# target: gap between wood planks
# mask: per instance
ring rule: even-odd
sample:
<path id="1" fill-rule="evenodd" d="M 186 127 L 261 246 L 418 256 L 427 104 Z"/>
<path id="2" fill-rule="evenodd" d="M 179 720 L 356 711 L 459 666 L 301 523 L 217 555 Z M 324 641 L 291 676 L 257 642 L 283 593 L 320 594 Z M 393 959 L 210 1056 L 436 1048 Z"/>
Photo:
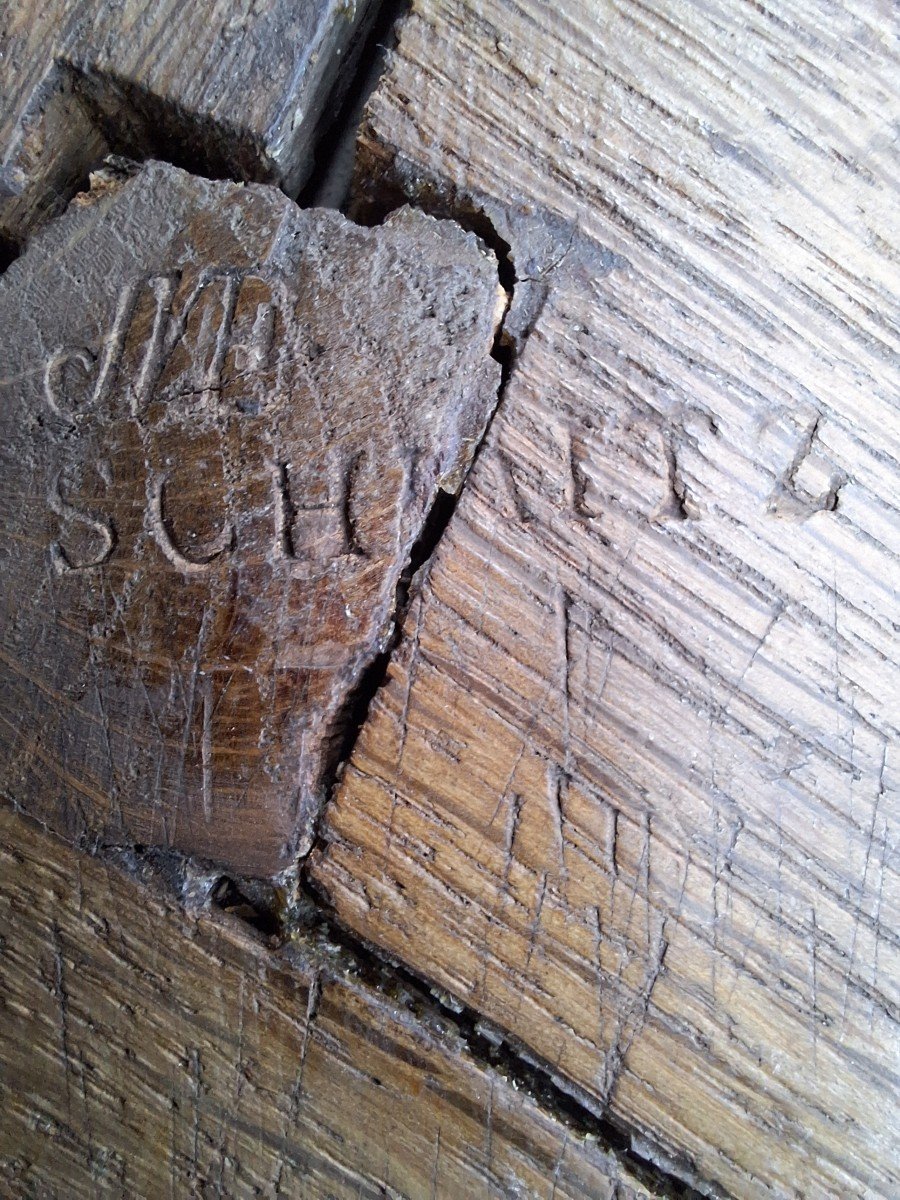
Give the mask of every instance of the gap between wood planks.
<path id="1" fill-rule="evenodd" d="M 688 1161 L 676 1162 L 621 1123 L 610 1121 L 601 1103 L 569 1083 L 524 1047 L 508 1040 L 473 1009 L 431 985 L 429 981 L 338 925 L 328 906 L 304 878 L 305 855 L 283 888 L 268 882 L 227 876 L 214 867 L 166 850 L 139 845 L 125 846 L 99 842 L 85 848 L 90 854 L 110 859 L 131 875 L 175 895 L 186 908 L 215 907 L 251 927 L 273 947 L 300 938 L 318 939 L 336 951 L 351 971 L 382 994 L 404 994 L 450 1023 L 474 1061 L 504 1077 L 579 1136 L 592 1138 L 659 1197 L 721 1196 L 719 1190 L 696 1177 Z M 386 66 L 396 23 L 408 10 L 411 0 L 383 0 L 364 39 L 344 65 L 352 69 L 351 81 L 335 77 L 331 98 L 314 147 L 315 170 L 296 200 L 301 207 L 346 207 L 355 163 L 355 137 L 366 104 Z M 439 491 L 397 584 L 390 644 L 369 665 L 335 723 L 332 754 L 323 774 L 321 816 L 350 757 L 378 690 L 385 684 L 411 600 L 456 508 L 464 482 L 455 494 Z M 122 117 L 118 129 L 104 131 L 115 153 L 134 159 L 154 158 L 212 178 L 226 178 L 209 149 L 209 130 L 198 125 L 184 141 L 159 141 L 149 131 L 155 97 L 117 92 Z M 507 293 L 507 304 L 491 353 L 502 369 L 494 408 L 468 470 L 472 470 L 499 409 L 526 331 L 515 339 L 506 327 L 517 282 L 513 252 L 483 211 L 456 198 L 434 205 L 434 216 L 451 219 L 480 238 L 497 257 L 499 281 Z M 71 83 L 98 115 L 104 106 L 97 101 L 105 81 L 76 76 Z M 380 224 L 395 207 L 409 202 L 399 186 L 394 195 L 379 197 L 367 223 Z M 17 257 L 22 247 L 0 243 L 0 274 Z M 101 164 L 83 161 L 74 194 L 88 186 L 88 175 Z M 229 130 L 216 130 L 217 139 L 228 138 Z M 412 206 L 431 211 L 431 206 L 419 202 Z M 323 845 L 317 835 L 312 850 Z"/>

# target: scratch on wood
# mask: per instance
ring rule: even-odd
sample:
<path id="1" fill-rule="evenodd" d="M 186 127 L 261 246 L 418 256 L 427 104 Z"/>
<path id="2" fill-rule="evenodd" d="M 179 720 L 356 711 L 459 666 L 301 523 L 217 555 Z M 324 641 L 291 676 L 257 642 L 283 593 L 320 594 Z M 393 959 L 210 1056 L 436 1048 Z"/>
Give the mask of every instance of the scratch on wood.
<path id="1" fill-rule="evenodd" d="M 295 1120 L 300 1099 L 303 1094 L 303 1084 L 308 1051 L 322 996 L 322 982 L 321 973 L 316 971 L 310 981 L 307 999 L 306 1012 L 297 1077 L 292 1094 L 291 1108 L 294 1114 Z"/>
<path id="2" fill-rule="evenodd" d="M 51 938 L 53 949 L 54 971 L 54 988 L 59 1008 L 59 1020 L 61 1051 L 64 1064 L 67 1110 L 71 1118 L 71 1083 L 72 1055 L 70 1041 L 69 1014 L 69 1000 L 66 982 L 65 963 L 60 926 L 54 920 L 51 925 Z"/>
<path id="3" fill-rule="evenodd" d="M 553 824 L 557 849 L 558 867 L 561 878 L 566 882 L 565 834 L 564 827 L 565 820 L 564 803 L 565 790 L 568 783 L 567 773 L 555 763 L 549 762 L 547 766 L 547 790 L 551 820 Z"/>
<path id="4" fill-rule="evenodd" d="M 504 887 L 508 889 L 511 868 L 514 856 L 515 841 L 522 810 L 522 796 L 515 792 L 511 792 L 509 798 L 504 846 L 505 862 L 503 881 Z"/>
<path id="5" fill-rule="evenodd" d="M 212 821 L 213 771 L 212 746 L 212 719 L 213 715 L 212 692 L 212 677 L 210 673 L 200 672 L 202 683 L 202 723 L 201 746 L 202 788 L 202 802 L 204 819 L 208 823 Z"/>

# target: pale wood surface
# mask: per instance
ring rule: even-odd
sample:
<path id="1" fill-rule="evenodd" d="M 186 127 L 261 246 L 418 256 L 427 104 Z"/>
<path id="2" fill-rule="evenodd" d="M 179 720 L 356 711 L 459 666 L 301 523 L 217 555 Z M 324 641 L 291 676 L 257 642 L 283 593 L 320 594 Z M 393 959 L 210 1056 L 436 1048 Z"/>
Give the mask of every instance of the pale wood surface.
<path id="1" fill-rule="evenodd" d="M 371 106 L 359 176 L 362 208 L 377 214 L 387 192 L 492 220 L 520 277 L 509 325 L 517 336 L 534 320 L 488 440 L 406 625 L 404 640 L 331 808 L 311 877 L 345 923 L 510 1030 L 565 1078 L 706 1177 L 739 1196 L 894 1196 L 900 1186 L 897 1095 L 900 1087 L 897 670 L 897 199 L 892 141 L 897 68 L 887 6 L 596 3 L 419 2 L 404 25 L 397 55 Z"/>
<path id="2" fill-rule="evenodd" d="M 177 158 L 198 170 L 278 183 L 294 194 L 311 170 L 313 138 L 338 74 L 372 15 L 369 0 L 308 0 L 304 3 L 245 4 L 115 3 L 105 0 L 55 0 L 41 5 L 13 0 L 0 6 L 0 235 L 18 241 L 41 221 L 62 208 L 88 169 L 110 148 Z"/>
<path id="3" fill-rule="evenodd" d="M 364 982 L 334 947 L 303 942 L 274 954 L 233 918 L 191 917 L 109 865 L 75 852 L 3 808 L 0 812 L 0 1082 L 0 1195 L 24 1200 L 111 1197 L 353 1198 L 570 1197 L 624 1200 L 655 1197 L 618 1159 L 553 1117 L 496 1072 L 476 1064 L 450 1022 L 402 987 L 390 998 Z"/>

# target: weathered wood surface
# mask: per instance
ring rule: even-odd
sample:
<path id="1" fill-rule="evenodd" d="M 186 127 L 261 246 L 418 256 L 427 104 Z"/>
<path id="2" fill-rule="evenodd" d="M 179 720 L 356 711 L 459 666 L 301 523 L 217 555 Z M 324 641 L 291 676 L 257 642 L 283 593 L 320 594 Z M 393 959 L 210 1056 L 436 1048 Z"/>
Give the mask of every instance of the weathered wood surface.
<path id="1" fill-rule="evenodd" d="M 481 455 L 405 627 L 405 636 L 326 819 L 310 877 L 345 923 L 512 1032 L 584 1093 L 737 1196 L 892 1197 L 900 1188 L 897 1130 L 900 1117 L 897 603 L 897 199 L 892 144 L 897 70 L 886 5 L 667 4 L 421 1 L 404 24 L 397 54 L 370 107 L 358 184 L 375 213 L 387 192 L 492 220 L 519 277 L 509 325 L 515 335 L 534 322 Z"/>
<path id="2" fill-rule="evenodd" d="M 87 1197 L 372 1197 L 586 1197 L 622 1200 L 654 1196 L 621 1161 L 547 1113 L 494 1070 L 478 1065 L 450 1023 L 411 992 L 387 996 L 363 981 L 335 948 L 301 941 L 274 954 L 232 919 L 190 916 L 107 864 L 74 852 L 5 809 L 0 810 L 0 1193 L 23 1200 Z"/>
<path id="3" fill-rule="evenodd" d="M 43 5 L 13 1 L 0 12 L 0 236 L 18 242 L 45 217 L 61 210 L 86 172 L 111 149 L 172 155 L 196 169 L 279 184 L 294 194 L 310 170 L 315 129 L 341 68 L 372 16 L 369 0 L 309 0 L 302 4 L 236 5 L 227 1 L 201 5 L 166 2 L 147 5 L 94 0 L 51 0 Z"/>
<path id="4" fill-rule="evenodd" d="M 7 568 L 0 608 L 2 790 L 10 800 L 73 839 L 166 846 L 217 860 L 243 875 L 270 876 L 292 866 L 305 850 L 355 687 L 392 636 L 398 584 L 438 492 L 456 490 L 496 402 L 499 367 L 489 355 L 503 300 L 494 257 L 456 225 L 404 209 L 378 230 L 361 229 L 334 212 L 302 211 L 275 189 L 207 182 L 158 163 L 125 180 L 102 181 L 41 235 L 0 281 L 0 332 L 4 367 L 0 387 L 0 553 Z"/>

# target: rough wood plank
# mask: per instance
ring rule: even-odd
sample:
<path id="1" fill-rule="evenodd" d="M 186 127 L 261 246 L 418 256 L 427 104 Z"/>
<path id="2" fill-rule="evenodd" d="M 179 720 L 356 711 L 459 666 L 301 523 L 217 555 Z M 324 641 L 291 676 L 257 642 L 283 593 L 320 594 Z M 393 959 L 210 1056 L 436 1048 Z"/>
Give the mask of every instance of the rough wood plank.
<path id="1" fill-rule="evenodd" d="M 477 1063 L 449 1023 L 412 992 L 384 995 L 358 977 L 336 948 L 304 942 L 274 954 L 234 919 L 190 916 L 110 866 L 76 853 L 4 809 L 0 813 L 0 1112 L 0 1192 L 26 1200 L 105 1196 L 347 1197 L 589 1197 L 623 1200 L 656 1196 L 620 1160 L 542 1109 L 498 1073 Z"/>
<path id="2" fill-rule="evenodd" d="M 340 70 L 372 17 L 373 5 L 364 0 L 317 0 L 299 5 L 282 1 L 265 5 L 155 3 L 151 6 L 95 0 L 53 0 L 48 4 L 21 3 L 4 6 L 0 45 L 0 236 L 17 241 L 64 204 L 82 176 L 111 148 L 178 158 L 186 165 L 219 174 L 276 183 L 295 195 L 310 169 L 313 134 Z"/>
<path id="3" fill-rule="evenodd" d="M 329 812 L 311 877 L 345 923 L 512 1031 L 585 1094 L 664 1146 L 691 1170 L 741 1196 L 892 1196 L 900 1189 L 898 1150 L 900 931 L 897 646 L 898 369 L 895 168 L 890 159 L 895 70 L 884 6 L 710 4 L 421 2 L 404 25 L 391 72 L 372 100 L 360 184 L 376 209 L 385 190 L 492 220 L 519 277 L 510 323 L 514 335 L 534 323 L 481 456 L 406 626 L 403 644 Z"/>
<path id="4" fill-rule="evenodd" d="M 2 790 L 11 801 L 72 838 L 168 846 L 222 862 L 243 875 L 271 875 L 290 867 L 309 842 L 323 787 L 356 686 L 392 636 L 398 584 L 438 492 L 456 490 L 496 401 L 498 367 L 489 354 L 503 300 L 494 257 L 457 226 L 404 209 L 379 230 L 360 229 L 333 212 L 300 210 L 275 189 L 210 182 L 152 163 L 127 180 L 101 181 L 11 266 L 0 283 L 0 323 L 4 368 L 0 386 L 0 549 L 7 575 L 0 608 Z"/>

